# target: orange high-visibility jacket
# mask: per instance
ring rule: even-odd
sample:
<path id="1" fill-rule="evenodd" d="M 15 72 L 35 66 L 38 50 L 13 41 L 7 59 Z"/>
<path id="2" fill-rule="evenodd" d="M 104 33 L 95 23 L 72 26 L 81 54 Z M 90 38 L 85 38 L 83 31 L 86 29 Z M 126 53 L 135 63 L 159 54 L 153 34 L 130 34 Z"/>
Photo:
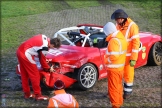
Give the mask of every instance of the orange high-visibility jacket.
<path id="1" fill-rule="evenodd" d="M 119 26 L 121 25 L 116 24 L 117 29 L 121 31 L 124 35 L 128 43 L 127 53 L 126 56 L 131 57 L 125 62 L 129 63 L 130 60 L 136 60 L 137 62 L 139 48 L 140 44 L 139 33 L 139 29 L 136 23 L 134 22 L 129 18 L 127 18 L 127 20 L 124 26 L 124 27 Z"/>
<path id="2" fill-rule="evenodd" d="M 126 40 L 123 34 L 122 34 L 119 30 L 111 34 L 106 39 L 107 42 L 108 40 L 108 44 L 105 56 L 104 57 L 104 61 L 107 68 L 107 70 L 114 71 L 122 71 L 124 68 L 126 56 L 127 44 Z"/>
<path id="3" fill-rule="evenodd" d="M 67 94 L 64 89 L 59 90 L 53 91 L 55 92 L 55 96 L 53 96 L 53 97 L 49 99 L 49 102 L 47 108 L 79 108 L 79 105 L 75 98 L 70 94 Z"/>

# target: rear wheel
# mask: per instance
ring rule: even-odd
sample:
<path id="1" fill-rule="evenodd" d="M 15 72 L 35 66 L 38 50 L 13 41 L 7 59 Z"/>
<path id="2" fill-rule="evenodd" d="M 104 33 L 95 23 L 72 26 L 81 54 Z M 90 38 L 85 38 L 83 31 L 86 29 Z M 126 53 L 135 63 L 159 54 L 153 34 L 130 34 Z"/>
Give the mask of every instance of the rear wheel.
<path id="1" fill-rule="evenodd" d="M 162 43 L 158 42 L 157 42 L 151 47 L 148 57 L 148 65 L 156 66 L 161 65 L 162 61 Z"/>
<path id="2" fill-rule="evenodd" d="M 97 70 L 95 66 L 89 63 L 88 63 L 84 65 L 79 69 L 77 77 L 79 89 L 80 87 L 82 90 L 86 90 L 92 88 L 95 84 L 97 80 L 98 76 L 98 74 Z"/>

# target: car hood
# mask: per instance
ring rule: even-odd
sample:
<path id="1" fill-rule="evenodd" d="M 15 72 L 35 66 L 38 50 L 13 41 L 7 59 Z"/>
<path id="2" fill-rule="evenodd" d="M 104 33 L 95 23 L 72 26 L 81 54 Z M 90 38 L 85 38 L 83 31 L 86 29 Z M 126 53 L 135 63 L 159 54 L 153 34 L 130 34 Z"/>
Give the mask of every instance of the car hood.
<path id="1" fill-rule="evenodd" d="M 86 55 L 84 54 L 85 48 L 83 47 L 71 46 L 67 45 L 63 45 L 58 49 L 50 49 L 47 55 L 46 54 L 46 58 L 50 61 L 55 62 L 69 62 L 74 63 L 84 57 Z"/>

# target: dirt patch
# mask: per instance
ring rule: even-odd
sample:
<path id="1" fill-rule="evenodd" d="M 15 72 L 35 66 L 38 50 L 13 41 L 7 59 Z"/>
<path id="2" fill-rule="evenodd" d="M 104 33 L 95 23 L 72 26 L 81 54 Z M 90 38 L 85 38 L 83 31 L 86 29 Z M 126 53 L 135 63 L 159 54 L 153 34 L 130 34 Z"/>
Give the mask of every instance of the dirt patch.
<path id="1" fill-rule="evenodd" d="M 142 108 L 145 107 L 149 108 L 156 107 L 160 107 L 161 105 L 161 86 L 162 82 L 161 77 L 161 67 L 159 66 L 146 66 L 139 68 L 135 69 L 135 78 L 133 90 L 133 93 L 130 99 L 124 101 L 124 103 L 123 108 L 132 107 Z M 23 94 L 20 81 L 15 73 L 15 68 L 11 65 L 6 65 L 7 67 L 11 66 L 13 67 L 11 67 L 7 69 L 3 69 L 7 71 L 1 73 L 1 94 L 5 94 L 6 106 L 11 107 L 39 107 L 44 108 L 46 107 L 48 103 L 47 101 L 43 102 L 39 102 L 32 100 L 26 100 L 23 98 Z M 107 107 L 111 107 L 111 105 L 108 97 L 104 97 L 107 93 L 107 79 L 103 79 L 99 81 L 98 81 L 95 86 L 91 89 L 87 91 L 82 91 L 76 88 L 71 87 L 71 88 L 66 89 L 67 93 L 73 94 L 73 95 L 78 101 L 81 108 L 88 107 Z M 42 93 L 45 95 L 52 97 L 53 95 L 51 90 L 44 88 L 42 88 Z M 8 64 L 9 63 L 16 64 L 14 61 L 14 56 L 11 60 L 10 58 L 11 61 L 8 60 L 4 63 Z"/>

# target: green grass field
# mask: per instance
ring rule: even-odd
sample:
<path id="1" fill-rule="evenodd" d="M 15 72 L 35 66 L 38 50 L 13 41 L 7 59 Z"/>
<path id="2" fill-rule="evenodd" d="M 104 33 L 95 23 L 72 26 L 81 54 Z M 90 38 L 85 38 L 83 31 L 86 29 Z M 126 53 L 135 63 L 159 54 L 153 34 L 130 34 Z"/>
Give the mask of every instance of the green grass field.
<path id="1" fill-rule="evenodd" d="M 142 2 L 139 0 L 132 1 L 128 0 L 121 1 L 119 0 L 116 1 L 112 0 L 105 0 L 102 4 L 101 1 L 97 0 L 90 1 L 86 0 L 81 1 L 81 0 L 72 1 L 70 0 L 58 1 L 60 0 L 48 1 L 43 0 L 39 1 L 7 1 L 3 0 L 2 2 L 1 0 L 1 47 L 2 53 L 4 53 L 11 49 L 15 49 L 22 41 L 26 39 L 26 36 L 35 34 L 33 30 L 29 27 L 25 26 L 27 21 L 30 19 L 26 18 L 31 15 L 46 13 L 51 12 L 58 12 L 62 10 L 71 9 L 82 8 L 94 6 L 100 6 L 104 4 L 105 5 L 111 3 L 115 5 L 116 4 L 120 4 L 125 7 L 131 9 L 130 5 L 128 4 L 132 3 L 137 7 L 140 9 L 138 13 L 142 18 L 146 18 L 152 25 L 149 25 L 147 29 L 149 31 L 160 34 L 160 30 L 158 27 L 162 26 L 156 20 L 160 20 L 161 14 L 160 10 L 161 6 L 160 0 L 153 1 L 147 0 Z M 148 10 L 147 13 L 146 13 L 141 10 Z"/>

